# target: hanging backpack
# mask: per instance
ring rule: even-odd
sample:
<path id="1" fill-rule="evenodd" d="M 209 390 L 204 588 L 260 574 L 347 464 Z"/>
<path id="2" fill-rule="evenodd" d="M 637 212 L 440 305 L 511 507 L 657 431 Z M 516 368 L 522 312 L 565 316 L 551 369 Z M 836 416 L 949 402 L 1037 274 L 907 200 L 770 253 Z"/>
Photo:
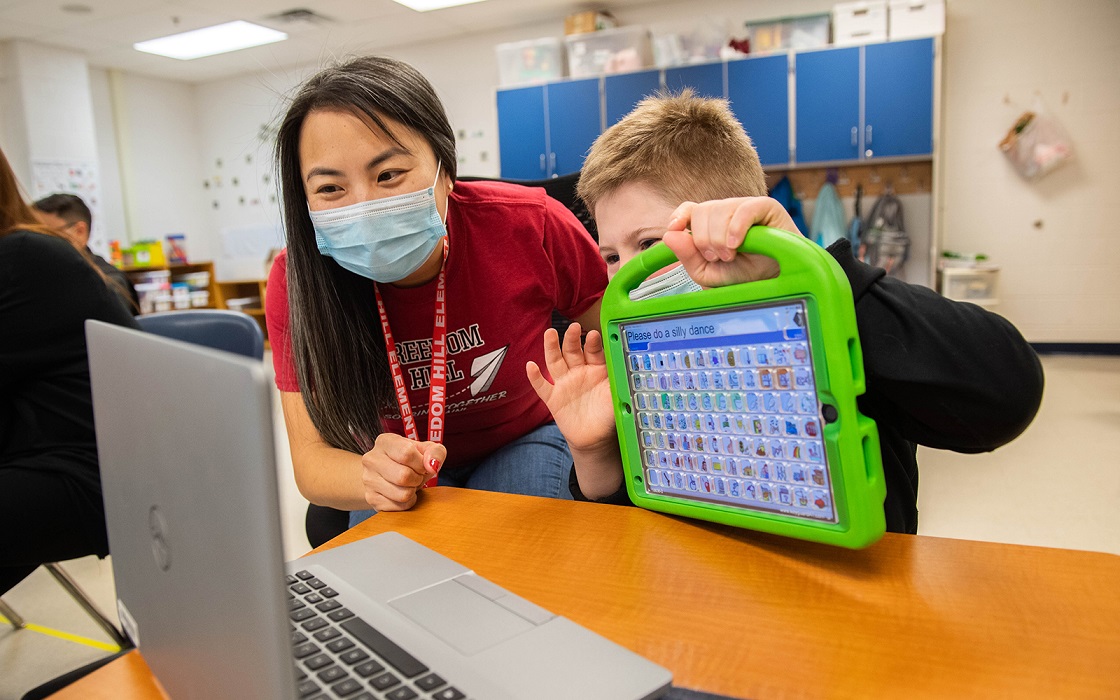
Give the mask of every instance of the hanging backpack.
<path id="1" fill-rule="evenodd" d="M 861 232 L 860 259 L 871 265 L 881 267 L 889 274 L 896 277 L 901 276 L 903 266 L 908 256 L 910 240 L 904 229 L 902 206 L 901 202 L 889 186 L 875 203 L 865 222 L 866 228 Z"/>
<path id="2" fill-rule="evenodd" d="M 847 235 L 853 250 L 859 251 L 860 235 L 862 227 L 861 211 L 862 205 L 862 195 L 863 191 L 862 184 L 857 184 L 854 199 L 854 214 L 852 219 L 849 224 Z"/>
<path id="3" fill-rule="evenodd" d="M 783 176 L 771 190 L 769 196 L 778 201 L 788 212 L 799 232 L 808 237 L 808 231 L 801 210 L 801 202 L 796 196 L 791 182 L 787 176 Z"/>
<path id="4" fill-rule="evenodd" d="M 836 241 L 846 237 L 846 227 L 844 210 L 835 186 L 832 182 L 825 182 L 820 189 L 815 204 L 812 221 L 810 238 L 820 246 L 826 248 Z"/>

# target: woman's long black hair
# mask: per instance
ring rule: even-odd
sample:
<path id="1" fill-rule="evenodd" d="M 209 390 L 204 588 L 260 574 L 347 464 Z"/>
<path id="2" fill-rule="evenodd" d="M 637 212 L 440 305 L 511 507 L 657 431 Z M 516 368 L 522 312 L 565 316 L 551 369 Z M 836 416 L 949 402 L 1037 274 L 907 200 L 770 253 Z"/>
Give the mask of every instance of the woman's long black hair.
<path id="1" fill-rule="evenodd" d="M 371 121 L 393 141 L 398 139 L 387 127 L 385 117 L 410 128 L 427 141 L 452 182 L 456 175 L 455 138 L 443 107 L 431 84 L 410 65 L 385 57 L 359 57 L 323 70 L 299 87 L 278 129 L 276 158 L 282 194 L 287 246 L 287 273 L 292 355 L 301 392 L 310 417 L 323 439 L 332 446 L 358 453 L 367 452 L 382 429 L 382 412 L 394 402 L 384 338 L 377 313 L 373 281 L 342 269 L 334 260 L 321 255 L 317 248 L 300 170 L 299 137 L 305 117 L 316 109 L 346 110 Z"/>

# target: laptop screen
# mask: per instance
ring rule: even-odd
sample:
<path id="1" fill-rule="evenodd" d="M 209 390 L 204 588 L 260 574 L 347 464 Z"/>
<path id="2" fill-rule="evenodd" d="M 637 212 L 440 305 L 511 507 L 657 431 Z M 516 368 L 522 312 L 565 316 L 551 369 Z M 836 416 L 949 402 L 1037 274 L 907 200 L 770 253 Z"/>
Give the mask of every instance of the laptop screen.
<path id="1" fill-rule="evenodd" d="M 813 349 L 807 328 L 805 300 L 800 299 L 736 309 L 687 314 L 620 324 L 635 428 L 639 445 L 646 493 L 833 523 L 837 521 L 813 366 Z"/>

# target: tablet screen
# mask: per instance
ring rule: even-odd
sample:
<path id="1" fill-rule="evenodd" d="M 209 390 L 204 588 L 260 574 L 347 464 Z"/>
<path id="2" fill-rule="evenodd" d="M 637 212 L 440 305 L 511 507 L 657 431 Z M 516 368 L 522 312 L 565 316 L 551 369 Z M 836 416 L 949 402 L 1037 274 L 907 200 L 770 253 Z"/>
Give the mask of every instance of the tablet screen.
<path id="1" fill-rule="evenodd" d="M 646 491 L 692 501 L 715 503 L 821 521 L 837 522 L 822 426 L 821 405 L 818 399 L 803 299 L 715 312 L 696 313 L 620 324 L 629 386 Z"/>

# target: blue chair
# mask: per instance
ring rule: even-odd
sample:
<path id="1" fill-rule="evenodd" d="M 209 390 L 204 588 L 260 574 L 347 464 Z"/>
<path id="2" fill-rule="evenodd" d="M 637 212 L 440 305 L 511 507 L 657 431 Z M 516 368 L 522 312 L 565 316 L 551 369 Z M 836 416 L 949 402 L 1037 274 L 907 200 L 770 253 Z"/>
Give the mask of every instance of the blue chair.
<path id="1" fill-rule="evenodd" d="M 204 309 L 161 312 L 139 316 L 136 320 L 144 331 L 169 338 L 262 360 L 264 352 L 264 336 L 259 324 L 253 317 L 237 311 Z"/>

